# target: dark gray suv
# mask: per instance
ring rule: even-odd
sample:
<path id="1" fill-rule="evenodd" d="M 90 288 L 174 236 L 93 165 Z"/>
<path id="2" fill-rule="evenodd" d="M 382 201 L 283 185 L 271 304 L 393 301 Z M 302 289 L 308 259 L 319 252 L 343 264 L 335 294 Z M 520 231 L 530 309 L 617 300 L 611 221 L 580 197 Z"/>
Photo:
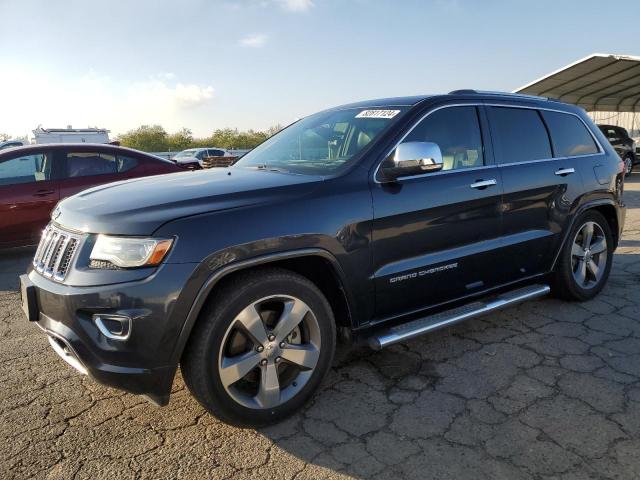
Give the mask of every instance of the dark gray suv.
<path id="1" fill-rule="evenodd" d="M 178 364 L 188 387 L 205 408 L 227 422 L 256 426 L 280 420 L 302 406 L 317 388 L 332 362 L 337 337 L 377 349 L 550 292 L 577 302 L 593 298 L 605 285 L 625 220 L 623 164 L 607 140 L 581 109 L 545 98 L 464 90 L 442 95 L 381 99 L 333 108 L 299 120 L 255 149 L 231 167 L 132 180 L 92 188 L 62 201 L 53 212 L 28 273 L 21 278 L 24 312 L 48 337 L 51 347 L 73 367 L 103 383 L 148 397 L 160 406 L 167 403 Z"/>

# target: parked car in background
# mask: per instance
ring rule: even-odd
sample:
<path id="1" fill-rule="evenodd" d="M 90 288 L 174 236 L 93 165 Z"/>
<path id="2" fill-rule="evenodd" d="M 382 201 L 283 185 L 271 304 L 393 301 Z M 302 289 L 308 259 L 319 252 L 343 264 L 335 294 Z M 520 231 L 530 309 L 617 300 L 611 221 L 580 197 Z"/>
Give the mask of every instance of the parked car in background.
<path id="1" fill-rule="evenodd" d="M 0 142 L 0 150 L 3 150 L 8 148 L 12 148 L 25 145 L 24 144 L 24 142 L 20 140 L 6 140 L 8 141 Z"/>
<path id="2" fill-rule="evenodd" d="M 167 404 L 178 364 L 189 389 L 207 410 L 230 423 L 255 426 L 279 421 L 303 406 L 331 367 L 338 331 L 343 339 L 378 349 L 551 292 L 572 301 L 592 300 L 605 286 L 625 220 L 622 161 L 582 108 L 539 97 L 465 91 L 442 95 L 373 100 L 329 109 L 300 120 L 265 141 L 232 166 L 94 188 L 59 203 L 27 273 L 21 276 L 23 310 L 48 338 L 53 349 L 73 367 L 103 383 L 146 396 L 162 406 Z"/>
<path id="3" fill-rule="evenodd" d="M 623 160 L 625 164 L 625 176 L 628 176 L 632 173 L 633 167 L 638 162 L 638 158 L 636 154 L 636 143 L 629 135 L 628 131 L 624 128 L 612 125 L 598 125 L 598 127 L 609 141 L 619 155 Z"/>
<path id="4" fill-rule="evenodd" d="M 95 185 L 138 177 L 174 172 L 184 171 L 171 162 L 135 150 L 108 145 L 76 144 L 53 144 L 51 145 L 31 145 L 0 151 L 0 248 L 37 244 L 43 229 L 49 220 L 51 211 L 59 200 Z"/>
<path id="5" fill-rule="evenodd" d="M 214 147 L 209 147 L 205 148 L 195 148 L 184 150 L 175 155 L 173 159 L 180 167 L 191 169 L 200 169 L 204 167 L 203 161 L 205 157 L 230 157 L 234 156 L 231 152 L 225 149 Z"/>

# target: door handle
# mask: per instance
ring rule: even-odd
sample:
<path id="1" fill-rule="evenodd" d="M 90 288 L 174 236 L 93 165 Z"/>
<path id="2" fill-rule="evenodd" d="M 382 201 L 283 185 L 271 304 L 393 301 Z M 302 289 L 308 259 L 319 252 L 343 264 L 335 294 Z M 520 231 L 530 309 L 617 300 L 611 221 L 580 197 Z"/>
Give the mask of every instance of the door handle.
<path id="1" fill-rule="evenodd" d="M 40 190 L 35 193 L 34 192 L 34 196 L 41 197 L 53 194 L 56 192 L 53 190 Z"/>
<path id="2" fill-rule="evenodd" d="M 555 173 L 555 175 L 562 176 L 570 175 L 571 174 L 575 173 L 575 169 L 573 168 L 560 168 L 562 169 L 558 169 Z"/>
<path id="3" fill-rule="evenodd" d="M 478 189 L 483 189 L 497 184 L 497 182 L 494 178 L 489 180 L 480 180 L 475 182 L 470 185 L 471 188 Z"/>

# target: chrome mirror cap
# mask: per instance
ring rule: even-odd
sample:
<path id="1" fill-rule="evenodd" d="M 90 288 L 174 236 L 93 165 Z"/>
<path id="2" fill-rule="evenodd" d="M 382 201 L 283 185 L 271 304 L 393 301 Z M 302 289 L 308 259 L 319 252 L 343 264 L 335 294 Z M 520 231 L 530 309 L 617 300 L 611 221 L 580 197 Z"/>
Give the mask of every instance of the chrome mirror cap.
<path id="1" fill-rule="evenodd" d="M 399 144 L 387 160 L 382 170 L 385 179 L 389 181 L 394 181 L 399 178 L 409 176 L 422 174 L 441 170 L 443 167 L 443 160 L 441 150 L 437 144 L 430 142 L 407 142 Z"/>

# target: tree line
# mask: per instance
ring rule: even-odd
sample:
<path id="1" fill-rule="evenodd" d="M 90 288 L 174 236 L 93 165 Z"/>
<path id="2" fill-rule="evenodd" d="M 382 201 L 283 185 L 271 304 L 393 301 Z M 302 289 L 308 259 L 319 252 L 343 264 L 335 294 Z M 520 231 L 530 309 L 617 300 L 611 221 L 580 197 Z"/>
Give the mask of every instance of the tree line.
<path id="1" fill-rule="evenodd" d="M 228 128 L 215 130 L 210 137 L 198 138 L 194 137 L 190 129 L 184 128 L 174 133 L 168 133 L 161 125 L 144 125 L 118 136 L 117 140 L 124 146 L 148 152 L 177 152 L 188 148 L 207 147 L 217 147 L 225 149 L 251 149 L 282 129 L 279 124 L 263 131 L 251 129 L 244 131 Z"/>

